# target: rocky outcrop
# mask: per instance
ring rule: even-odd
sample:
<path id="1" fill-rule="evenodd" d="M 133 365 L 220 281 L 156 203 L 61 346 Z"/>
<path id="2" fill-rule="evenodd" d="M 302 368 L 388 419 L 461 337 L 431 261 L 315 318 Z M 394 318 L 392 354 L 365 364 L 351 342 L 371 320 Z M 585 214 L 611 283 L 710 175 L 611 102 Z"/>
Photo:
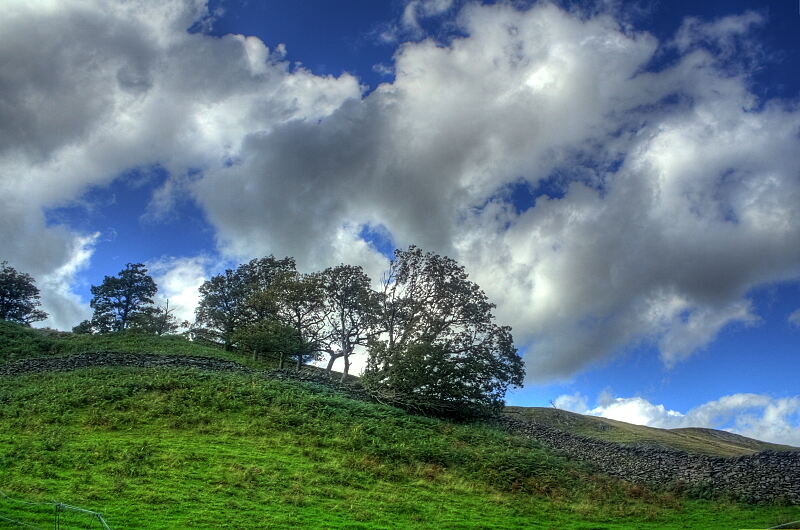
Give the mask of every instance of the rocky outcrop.
<path id="1" fill-rule="evenodd" d="M 531 421 L 524 421 L 502 416 L 495 421 L 507 431 L 533 438 L 547 448 L 573 458 L 586 462 L 602 472 L 630 481 L 660 488 L 682 490 L 701 497 L 729 496 L 742 501 L 759 503 L 768 502 L 786 502 L 800 505 L 800 452 L 775 452 L 769 451 L 733 458 L 716 457 L 689 453 L 667 448 L 645 445 L 631 445 L 610 442 L 579 436 Z"/>

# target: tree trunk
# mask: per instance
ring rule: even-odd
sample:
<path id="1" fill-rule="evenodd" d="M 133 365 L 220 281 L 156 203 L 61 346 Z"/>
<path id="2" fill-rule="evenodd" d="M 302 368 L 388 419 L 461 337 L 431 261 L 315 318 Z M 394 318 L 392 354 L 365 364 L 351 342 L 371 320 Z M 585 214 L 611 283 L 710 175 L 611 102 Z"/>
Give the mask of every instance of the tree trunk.
<path id="1" fill-rule="evenodd" d="M 284 369 L 284 352 L 281 351 L 279 357 L 279 369 L 282 370 Z"/>
<path id="2" fill-rule="evenodd" d="M 340 380 L 341 382 L 345 382 L 346 379 L 349 372 L 350 361 L 349 360 L 349 355 L 345 355 L 344 358 L 344 368 L 342 376 Z"/>
<path id="3" fill-rule="evenodd" d="M 335 355 L 331 354 L 330 359 L 328 363 L 326 368 L 326 372 L 327 372 L 329 376 L 332 371 L 332 368 L 335 362 L 340 356 L 341 355 Z"/>

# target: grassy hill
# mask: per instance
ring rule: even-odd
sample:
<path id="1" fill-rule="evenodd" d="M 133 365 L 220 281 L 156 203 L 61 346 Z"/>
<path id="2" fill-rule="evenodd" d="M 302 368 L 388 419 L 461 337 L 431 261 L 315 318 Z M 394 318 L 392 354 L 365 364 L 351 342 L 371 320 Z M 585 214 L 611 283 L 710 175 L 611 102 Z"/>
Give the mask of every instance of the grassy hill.
<path id="1" fill-rule="evenodd" d="M 559 409 L 538 407 L 506 407 L 505 414 L 510 417 L 528 421 L 533 421 L 587 437 L 620 443 L 633 443 L 646 444 L 672 448 L 694 453 L 729 457 L 740 456 L 766 450 L 778 451 L 798 450 L 794 447 L 763 442 L 728 432 L 704 428 L 662 429 L 637 425 L 610 419 L 583 415 Z"/>
<path id="2" fill-rule="evenodd" d="M 396 408 L 352 399 L 323 385 L 275 379 L 264 373 L 213 372 L 191 368 L 108 366 L 0 377 L 0 490 L 11 497 L 31 501 L 56 500 L 103 512 L 112 528 L 262 528 L 267 527 L 428 528 L 759 528 L 800 519 L 799 507 L 758 506 L 687 499 L 668 492 L 656 492 L 599 475 L 580 464 L 545 451 L 534 441 L 509 435 L 481 423 L 461 424 L 409 414 Z M 28 357 L 19 341 L 39 344 L 29 350 L 30 356 L 70 355 L 84 350 L 222 357 L 251 362 L 238 356 L 171 338 L 117 336 L 79 337 L 16 329 L 17 339 L 0 334 L 0 363 Z M 52 510 L 38 505 L 22 504 L 0 497 L 0 515 L 43 527 L 52 526 Z"/>

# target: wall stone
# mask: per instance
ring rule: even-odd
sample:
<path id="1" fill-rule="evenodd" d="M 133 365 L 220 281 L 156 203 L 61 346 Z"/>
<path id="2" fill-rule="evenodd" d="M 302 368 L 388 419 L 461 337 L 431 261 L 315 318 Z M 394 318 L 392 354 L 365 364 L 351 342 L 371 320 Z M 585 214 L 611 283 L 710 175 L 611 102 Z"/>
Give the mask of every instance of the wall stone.
<path id="1" fill-rule="evenodd" d="M 739 457 L 727 458 L 688 453 L 683 451 L 647 445 L 623 444 L 594 439 L 568 433 L 537 422 L 501 417 L 494 421 L 503 428 L 513 433 L 533 438 L 549 449 L 588 463 L 597 469 L 610 475 L 632 482 L 660 488 L 673 488 L 704 496 L 726 495 L 742 501 L 758 503 L 781 502 L 800 504 L 800 451 L 782 452 L 767 451 Z"/>
<path id="2" fill-rule="evenodd" d="M 187 367 L 213 371 L 240 371 L 254 373 L 254 371 L 236 362 L 220 359 L 206 357 L 176 356 L 153 354 L 114 353 L 102 352 L 92 352 L 65 356 L 47 357 L 26 359 L 0 365 L 0 376 L 20 375 L 30 373 L 56 371 L 66 371 L 96 366 L 163 367 Z"/>

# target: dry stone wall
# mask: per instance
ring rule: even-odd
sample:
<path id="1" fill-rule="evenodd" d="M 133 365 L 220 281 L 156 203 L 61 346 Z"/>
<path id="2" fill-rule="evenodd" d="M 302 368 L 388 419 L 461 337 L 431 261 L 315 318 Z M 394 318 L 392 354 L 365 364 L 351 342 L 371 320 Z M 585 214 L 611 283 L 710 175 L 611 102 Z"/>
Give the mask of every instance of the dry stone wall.
<path id="1" fill-rule="evenodd" d="M 92 352 L 65 356 L 34 358 L 16 361 L 0 365 L 0 376 L 19 375 L 28 373 L 58 371 L 66 371 L 89 367 L 100 366 L 159 367 L 186 367 L 214 371 L 235 371 L 254 372 L 248 368 L 236 362 L 208 357 L 177 356 L 154 354 L 113 353 L 105 352 Z"/>
<path id="2" fill-rule="evenodd" d="M 695 454 L 677 450 L 647 445 L 634 445 L 614 443 L 575 435 L 535 422 L 503 417 L 496 420 L 506 430 L 536 439 L 547 448 L 588 463 L 608 474 L 633 482 L 663 488 L 683 489 L 701 496 L 726 495 L 747 502 L 786 502 L 800 505 L 800 452 L 777 452 L 769 451 L 733 458 L 726 458 Z"/>

